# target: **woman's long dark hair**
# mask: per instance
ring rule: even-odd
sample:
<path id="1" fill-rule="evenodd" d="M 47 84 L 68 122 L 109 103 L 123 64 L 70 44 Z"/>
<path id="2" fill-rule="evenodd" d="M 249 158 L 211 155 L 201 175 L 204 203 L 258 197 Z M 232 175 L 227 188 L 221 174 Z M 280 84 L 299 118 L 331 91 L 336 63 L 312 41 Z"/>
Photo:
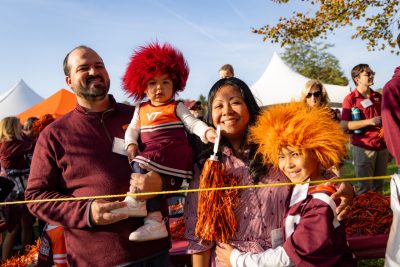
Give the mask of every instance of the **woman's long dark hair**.
<path id="1" fill-rule="evenodd" d="M 214 126 L 212 120 L 212 104 L 216 94 L 221 87 L 229 85 L 239 90 L 246 104 L 249 114 L 249 120 L 248 127 L 254 125 L 261 110 L 256 101 L 250 89 L 246 83 L 235 77 L 228 78 L 224 78 L 217 81 L 211 88 L 208 95 L 208 109 L 206 119 L 206 121 L 209 125 Z M 256 144 L 247 144 L 247 131 L 244 137 L 240 150 L 247 148 L 250 148 L 250 159 L 251 159 L 249 167 L 250 173 L 255 183 L 258 183 L 262 175 L 264 175 L 268 170 L 261 160 L 261 157 L 255 154 L 258 147 Z M 208 157 L 212 154 L 213 144 L 203 145 L 194 147 L 195 162 L 201 166 Z M 220 149 L 224 145 L 232 148 L 231 144 L 221 135 L 221 144 Z M 221 156 L 221 151 L 219 151 L 219 156 Z"/>

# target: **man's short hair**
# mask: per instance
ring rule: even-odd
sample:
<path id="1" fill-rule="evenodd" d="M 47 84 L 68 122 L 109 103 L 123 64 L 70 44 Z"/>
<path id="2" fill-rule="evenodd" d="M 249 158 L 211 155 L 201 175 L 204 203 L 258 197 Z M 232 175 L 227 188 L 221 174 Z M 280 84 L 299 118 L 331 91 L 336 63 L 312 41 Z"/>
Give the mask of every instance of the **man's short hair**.
<path id="1" fill-rule="evenodd" d="M 68 65 L 68 61 L 70 54 L 74 51 L 78 49 L 87 49 L 95 51 L 93 49 L 89 47 L 84 45 L 81 45 L 74 48 L 69 52 L 67 54 L 64 59 L 63 64 L 63 68 L 65 76 L 70 76 L 70 66 Z"/>
<path id="2" fill-rule="evenodd" d="M 351 74 L 353 81 L 357 87 L 357 84 L 355 80 L 362 72 L 367 71 L 372 71 L 368 64 L 361 63 L 363 64 L 359 64 L 352 68 Z"/>
<path id="3" fill-rule="evenodd" d="M 220 70 L 219 71 L 225 70 L 223 71 L 229 71 L 234 77 L 234 69 L 232 65 L 230 64 L 223 64 L 225 65 L 221 66 Z"/>

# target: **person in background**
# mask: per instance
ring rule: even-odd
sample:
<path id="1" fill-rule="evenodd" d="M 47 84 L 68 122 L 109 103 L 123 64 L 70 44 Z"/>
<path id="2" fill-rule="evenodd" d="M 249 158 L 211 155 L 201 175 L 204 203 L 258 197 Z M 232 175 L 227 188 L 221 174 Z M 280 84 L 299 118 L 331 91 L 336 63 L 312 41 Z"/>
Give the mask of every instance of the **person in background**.
<path id="1" fill-rule="evenodd" d="M 46 127 L 51 123 L 55 121 L 55 118 L 50 114 L 44 114 L 34 121 L 32 127 L 31 125 L 31 130 L 33 134 L 36 138 L 34 141 L 36 143 L 37 138 L 42 131 Z M 38 232 L 43 234 L 44 229 L 46 225 L 46 222 L 40 219 L 38 219 Z M 30 163 L 32 160 L 32 156 L 30 153 Z"/>
<path id="2" fill-rule="evenodd" d="M 327 92 L 326 89 L 322 83 L 318 80 L 310 80 L 308 81 L 307 81 L 301 93 L 300 101 L 305 103 L 305 104 L 311 108 L 318 107 L 329 107 L 329 102 L 330 100 Z M 330 112 L 333 120 L 340 122 L 340 112 L 338 109 L 334 109 L 330 108 Z"/>
<path id="3" fill-rule="evenodd" d="M 203 120 L 204 118 L 204 112 L 201 101 L 191 100 L 186 100 L 185 99 L 184 104 L 189 110 L 194 117 L 198 119 Z"/>
<path id="4" fill-rule="evenodd" d="M 342 130 L 339 124 L 331 120 L 331 115 L 328 109 L 310 109 L 298 102 L 273 106 L 261 114 L 255 126 L 250 128 L 250 140 L 259 145 L 257 152 L 262 156 L 265 163 L 270 164 L 278 168 L 294 183 L 307 182 L 294 185 L 283 223 L 283 237 L 276 246 L 261 253 L 248 253 L 242 252 L 227 244 L 221 243 L 217 245 L 216 253 L 218 260 L 228 266 L 238 267 L 261 266 L 357 266 L 352 256 L 346 240 L 345 225 L 338 221 L 336 211 L 337 203 L 330 196 L 337 191 L 335 187 L 324 184 L 325 178 L 320 175 L 320 167 L 326 168 L 340 164 L 347 154 L 346 144 L 348 143 L 348 137 Z M 313 181 L 318 183 L 307 183 Z"/>
<path id="5" fill-rule="evenodd" d="M 68 267 L 65 240 L 63 227 L 58 225 L 52 225 L 46 224 L 43 230 L 41 237 L 41 241 L 39 249 L 37 267 Z"/>
<path id="6" fill-rule="evenodd" d="M 385 141 L 388 149 L 392 156 L 395 158 L 398 169 L 400 175 L 400 66 L 395 69 L 394 74 L 391 80 L 387 82 L 383 88 L 382 105 L 382 121 L 384 132 Z M 397 37 L 397 43 L 400 49 L 400 33 Z"/>
<path id="7" fill-rule="evenodd" d="M 70 51 L 66 56 L 63 64 L 66 82 L 76 95 L 78 104 L 75 109 L 47 126 L 40 134 L 34 152 L 25 196 L 27 200 L 33 200 L 96 196 L 122 194 L 129 191 L 129 182 L 131 171 L 123 144 L 125 126 L 130 122 L 134 111 L 133 107 L 118 103 L 108 92 L 110 87 L 110 79 L 103 60 L 96 51 L 86 46 L 78 46 Z M 101 199 L 92 200 L 34 203 L 27 204 L 34 215 L 50 224 L 64 226 L 68 266 L 169 266 L 169 258 L 170 238 L 139 243 L 129 241 L 126 237 L 144 223 L 142 218 L 130 218 L 125 214 L 114 214 L 110 211 L 127 206 L 125 202 Z M 147 172 L 140 187 L 152 192 L 164 190 L 177 190 L 181 186 L 166 179 L 163 184 L 158 175 L 153 176 L 154 172 Z M 164 208 L 166 215 L 167 209 L 166 202 Z"/>
<path id="8" fill-rule="evenodd" d="M 24 138 L 26 138 L 33 141 L 36 140 L 37 137 L 35 133 L 32 129 L 32 127 L 35 121 L 36 121 L 40 118 L 34 117 L 29 117 L 24 124 L 23 128 L 23 132 Z"/>
<path id="9" fill-rule="evenodd" d="M 221 140 L 218 155 L 219 160 L 225 165 L 225 173 L 226 177 L 236 178 L 239 186 L 247 185 L 280 183 L 289 182 L 286 176 L 276 168 L 264 164 L 259 157 L 255 157 L 258 146 L 248 140 L 248 130 L 250 126 L 254 125 L 261 110 L 247 84 L 238 78 L 232 77 L 221 79 L 214 84 L 210 90 L 208 97 L 208 111 L 207 122 L 215 127 L 219 124 L 221 128 Z M 233 210 L 237 224 L 237 228 L 233 237 L 227 242 L 242 251 L 259 253 L 275 245 L 274 237 L 281 233 L 281 221 L 285 213 L 287 200 L 291 189 L 288 185 L 279 187 L 265 187 L 240 190 L 240 198 L 237 205 Z M 216 266 L 222 266 L 216 261 L 215 248 L 216 243 L 198 238 L 195 234 L 197 219 L 197 213 L 198 193 L 188 193 L 186 198 L 184 215 L 186 226 L 185 237 L 189 240 L 188 253 L 192 255 L 193 267 Z M 194 150 L 195 162 L 194 179 L 190 183 L 190 190 L 199 188 L 201 170 L 205 161 L 213 152 L 213 146 L 193 142 L 192 146 Z M 341 204 L 339 209 L 344 211 L 343 216 L 349 211 L 349 203 L 353 195 L 353 187 L 347 183 L 335 197 L 344 192 L 347 197 Z"/>
<path id="10" fill-rule="evenodd" d="M 342 117 L 341 124 L 343 129 L 352 133 L 351 138 L 351 142 L 353 146 L 353 158 L 355 169 L 355 177 L 369 177 L 386 175 L 388 159 L 388 153 L 385 142 L 381 133 L 382 125 L 381 113 L 382 95 L 370 88 L 374 83 L 374 71 L 366 64 L 358 64 L 351 70 L 351 75 L 356 87 L 351 93 L 347 95 L 343 101 L 342 108 Z M 383 180 L 370 180 L 368 181 L 359 181 L 356 190 L 357 194 L 361 194 L 371 190 L 380 192 L 383 188 Z M 360 120 L 352 120 L 352 109 L 358 109 L 360 116 Z"/>
<path id="11" fill-rule="evenodd" d="M 230 64 L 224 64 L 219 70 L 219 74 L 220 78 L 225 78 L 234 77 L 234 69 L 232 65 Z"/>
<path id="12" fill-rule="evenodd" d="M 334 109 L 329 107 L 329 102 L 330 100 L 328 94 L 324 85 L 320 81 L 312 79 L 312 80 L 307 81 L 301 93 L 300 101 L 306 104 L 310 109 L 317 108 L 328 108 L 329 111 L 333 120 L 340 123 L 340 112 L 338 109 Z M 339 166 L 332 166 L 332 168 L 328 168 L 338 177 L 342 177 L 342 164 Z"/>
<path id="13" fill-rule="evenodd" d="M 34 148 L 34 144 L 23 139 L 22 134 L 22 126 L 18 117 L 5 117 L 0 122 L 0 162 L 2 175 L 12 180 L 15 184 L 13 191 L 8 196 L 6 200 L 11 201 L 24 200 L 23 196 L 26 184 L 27 176 L 29 172 L 29 165 L 28 154 L 31 154 Z M 33 240 L 32 231 L 32 227 L 34 219 L 27 209 L 26 205 L 6 205 L 4 211 L 5 219 L 7 226 L 7 231 L 2 248 L 2 259 L 3 261 L 12 256 L 12 250 L 17 233 L 21 230 L 21 244 L 24 250 L 26 245 L 31 244 Z"/>

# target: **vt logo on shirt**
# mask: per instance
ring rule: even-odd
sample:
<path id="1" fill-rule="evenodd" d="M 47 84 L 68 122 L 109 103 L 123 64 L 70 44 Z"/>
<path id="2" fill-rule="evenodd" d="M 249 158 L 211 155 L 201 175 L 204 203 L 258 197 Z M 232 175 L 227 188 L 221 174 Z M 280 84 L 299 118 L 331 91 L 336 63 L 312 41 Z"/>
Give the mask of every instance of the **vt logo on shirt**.
<path id="1" fill-rule="evenodd" d="M 147 119 L 150 121 L 154 121 L 157 117 L 158 115 L 162 113 L 163 112 L 152 112 L 150 113 L 146 113 Z"/>

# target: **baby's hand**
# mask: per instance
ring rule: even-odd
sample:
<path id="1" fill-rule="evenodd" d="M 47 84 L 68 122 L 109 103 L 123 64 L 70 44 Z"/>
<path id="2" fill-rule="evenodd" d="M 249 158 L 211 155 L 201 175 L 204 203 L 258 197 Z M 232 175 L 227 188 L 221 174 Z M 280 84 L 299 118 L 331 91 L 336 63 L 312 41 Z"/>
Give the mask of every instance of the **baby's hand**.
<path id="1" fill-rule="evenodd" d="M 208 141 L 209 142 L 214 143 L 217 136 L 216 130 L 213 128 L 209 128 L 206 132 L 206 138 Z"/>
<path id="2" fill-rule="evenodd" d="M 127 151 L 129 162 L 131 162 L 135 157 L 137 155 L 138 147 L 136 144 L 131 144 L 127 147 Z"/>

